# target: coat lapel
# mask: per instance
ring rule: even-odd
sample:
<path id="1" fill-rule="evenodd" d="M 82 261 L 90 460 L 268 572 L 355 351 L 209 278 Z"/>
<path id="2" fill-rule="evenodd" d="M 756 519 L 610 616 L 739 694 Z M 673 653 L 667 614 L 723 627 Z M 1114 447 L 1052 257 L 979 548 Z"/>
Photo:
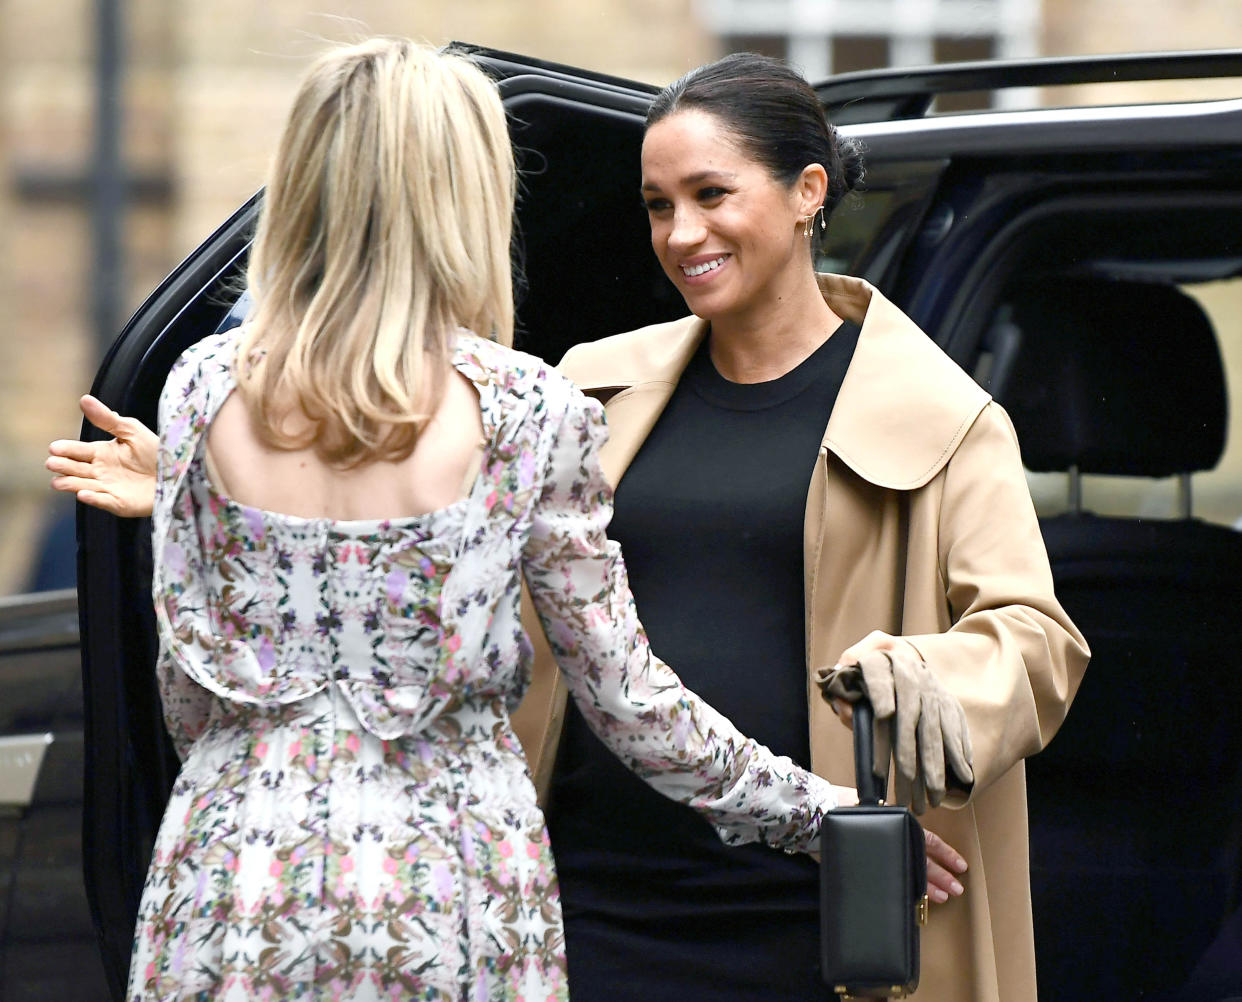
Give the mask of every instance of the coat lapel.
<path id="1" fill-rule="evenodd" d="M 844 276 L 822 275 L 817 277 L 826 300 L 837 314 L 862 325 L 862 332 L 822 442 L 860 477 L 878 486 L 895 490 L 911 490 L 925 485 L 943 467 L 990 398 L 987 393 L 962 370 L 903 313 L 865 281 Z"/>

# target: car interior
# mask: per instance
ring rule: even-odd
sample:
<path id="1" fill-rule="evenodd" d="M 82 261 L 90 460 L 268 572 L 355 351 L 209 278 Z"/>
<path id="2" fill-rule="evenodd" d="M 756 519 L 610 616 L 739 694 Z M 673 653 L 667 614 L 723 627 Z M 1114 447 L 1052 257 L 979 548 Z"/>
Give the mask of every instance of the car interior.
<path id="1" fill-rule="evenodd" d="M 974 374 L 1010 412 L 1034 484 L 1058 596 L 1091 643 L 1093 659 L 1067 719 L 1047 750 L 1027 762 L 1034 912 L 1041 978 L 1100 998 L 1207 999 L 1213 945 L 1239 907 L 1242 872 L 1242 732 L 1235 723 L 1242 700 L 1242 661 L 1231 631 L 1242 605 L 1242 535 L 1233 524 L 1242 511 L 1242 472 L 1236 458 L 1205 494 L 1213 519 L 1196 513 L 1196 478 L 1220 468 L 1230 424 L 1228 375 L 1242 376 L 1242 283 L 1233 278 L 1237 210 L 1160 212 L 1156 197 L 1140 213 L 1128 196 L 1119 205 L 1050 215 L 1007 243 L 994 273 L 994 308 L 980 344 Z M 1220 333 L 1194 293 L 1210 278 L 1214 302 L 1226 303 Z M 1223 363 L 1220 334 L 1230 350 L 1230 368 Z"/>
<path id="2" fill-rule="evenodd" d="M 1062 967 L 1062 978 L 1087 978 L 1107 997 L 1135 997 L 1130 971 L 1143 971 L 1147 987 L 1178 988 L 1238 902 L 1239 816 L 1234 806 L 1242 789 L 1242 732 L 1235 726 L 1242 685 L 1231 627 L 1242 604 L 1242 532 L 1194 517 L 1190 504 L 1173 518 L 1096 514 L 1082 498 L 1081 476 L 1178 478 L 1215 467 L 1223 452 L 1226 408 L 1224 374 L 1214 332 L 1202 307 L 1175 286 L 1100 278 L 1024 282 L 1007 301 L 1009 315 L 998 333 L 1014 350 L 1006 380 L 998 380 L 994 392 L 1011 412 L 1030 470 L 1065 473 L 1070 510 L 1041 519 L 1059 598 L 1091 642 L 1092 662 L 1064 726 L 1046 750 L 1027 764 L 1032 823 L 1032 878 L 1039 949 Z M 1108 943 L 1115 960 L 1106 976 L 1079 940 L 1085 928 Z"/>

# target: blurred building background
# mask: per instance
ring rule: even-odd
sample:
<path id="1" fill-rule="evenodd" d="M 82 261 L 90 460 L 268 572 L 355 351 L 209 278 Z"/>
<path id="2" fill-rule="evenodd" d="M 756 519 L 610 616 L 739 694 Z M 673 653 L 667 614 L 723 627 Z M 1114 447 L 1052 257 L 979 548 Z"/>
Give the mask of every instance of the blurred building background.
<path id="1" fill-rule="evenodd" d="M 331 5 L 294 0 L 0 0 L 0 376 L 0 594 L 27 590 L 53 503 L 42 464 L 49 439 L 78 436 L 77 396 L 88 388 L 105 345 L 159 280 L 258 187 L 297 77 L 326 40 L 348 40 L 374 33 L 405 34 L 438 43 L 460 39 L 660 84 L 728 50 L 748 49 L 787 57 L 813 79 L 851 70 L 987 58 L 1221 46 L 1242 41 L 1242 4 L 1234 0 L 750 0 L 337 0 Z M 1182 82 L 1156 88 L 1168 100 L 1216 94 L 1202 83 Z M 115 157 L 105 139 L 96 122 L 116 122 Z M 114 212 L 92 214 L 98 190 Z M 1057 96 L 1019 94 L 1004 101 L 1046 101 Z M 110 81 L 117 86 L 117 102 L 99 102 Z M 1107 100 L 1126 99 L 1119 86 L 1107 92 Z"/>

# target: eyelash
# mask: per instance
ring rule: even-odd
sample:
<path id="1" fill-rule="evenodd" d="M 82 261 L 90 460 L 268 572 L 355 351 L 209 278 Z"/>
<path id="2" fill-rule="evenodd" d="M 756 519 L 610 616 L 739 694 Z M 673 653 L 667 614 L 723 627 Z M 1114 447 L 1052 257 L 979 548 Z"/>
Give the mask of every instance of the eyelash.
<path id="1" fill-rule="evenodd" d="M 728 189 L 716 186 L 702 188 L 695 194 L 699 201 L 714 201 L 728 194 Z M 642 199 L 642 203 L 647 212 L 652 213 L 664 211 L 671 207 L 669 200 L 664 198 L 653 198 L 651 199 Z"/>

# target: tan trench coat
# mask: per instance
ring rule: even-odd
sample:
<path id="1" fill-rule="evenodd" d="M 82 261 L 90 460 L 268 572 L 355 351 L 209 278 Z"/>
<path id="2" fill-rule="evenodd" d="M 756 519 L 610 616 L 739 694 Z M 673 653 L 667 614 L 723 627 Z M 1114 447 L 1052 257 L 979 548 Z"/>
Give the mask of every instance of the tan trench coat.
<path id="1" fill-rule="evenodd" d="M 804 530 L 807 662 L 812 769 L 837 784 L 853 787 L 851 735 L 817 694 L 808 674 L 875 629 L 907 637 L 966 708 L 973 745 L 976 782 L 970 795 L 921 818 L 969 860 L 965 895 L 933 909 L 923 936 L 922 979 L 914 999 L 935 1002 L 1033 1002 L 1036 996 L 1029 878 L 1024 758 L 1044 748 L 1062 721 L 1088 661 L 1087 645 L 1054 597 L 1052 579 L 1011 424 L 1003 410 L 891 303 L 862 280 L 824 275 L 819 285 L 835 313 L 862 325 L 862 332 L 821 445 L 809 491 Z M 653 426 L 708 326 L 690 317 L 575 347 L 560 367 L 588 393 L 605 400 L 611 436 L 601 460 L 606 474 L 615 486 Z M 525 621 L 537 651 L 532 688 L 513 718 L 541 791 L 547 788 L 567 695 L 530 609 Z"/>

